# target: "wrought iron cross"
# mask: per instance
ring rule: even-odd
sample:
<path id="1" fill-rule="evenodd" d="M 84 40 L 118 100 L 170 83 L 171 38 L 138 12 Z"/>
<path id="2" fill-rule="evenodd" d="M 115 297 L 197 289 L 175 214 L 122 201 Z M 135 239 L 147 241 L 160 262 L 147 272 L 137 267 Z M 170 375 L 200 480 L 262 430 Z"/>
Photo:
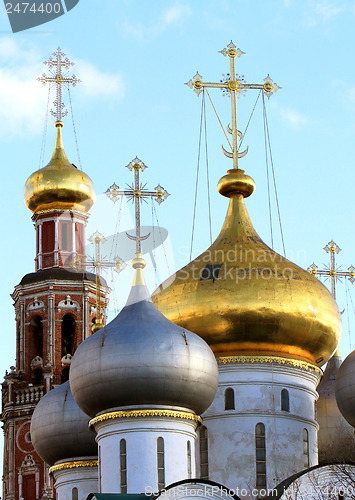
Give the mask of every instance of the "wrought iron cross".
<path id="1" fill-rule="evenodd" d="M 319 270 L 317 266 L 313 263 L 312 265 L 308 267 L 307 271 L 311 273 L 312 275 L 317 276 L 317 275 L 325 277 L 325 279 L 330 279 L 331 283 L 331 292 L 335 300 L 336 296 L 336 282 L 342 280 L 342 278 L 347 278 L 352 284 L 355 280 L 355 268 L 351 265 L 348 269 L 348 271 L 342 271 L 340 266 L 336 266 L 335 258 L 335 254 L 338 254 L 341 250 L 339 246 L 332 240 L 324 247 L 325 251 L 330 254 L 330 264 L 325 267 L 325 269 Z"/>
<path id="2" fill-rule="evenodd" d="M 102 268 L 112 268 L 119 274 L 126 266 L 125 262 L 119 257 L 115 257 L 112 262 L 106 261 L 101 252 L 101 245 L 105 243 L 106 239 L 100 232 L 96 231 L 89 239 L 89 241 L 94 247 L 93 259 L 88 259 L 83 261 L 77 256 L 73 264 L 76 269 L 84 268 L 93 268 L 96 275 L 96 310 L 97 314 L 96 321 L 96 325 L 103 325 L 102 317 L 101 296 L 101 289 L 100 280 Z"/>
<path id="3" fill-rule="evenodd" d="M 140 181 L 140 171 L 143 172 L 147 167 L 141 160 L 136 157 L 126 166 L 130 171 L 134 170 L 134 181 L 132 185 L 128 185 L 128 189 L 124 190 L 119 190 L 119 187 L 115 183 L 109 187 L 105 193 L 115 204 L 121 196 L 125 196 L 135 204 L 135 226 L 136 232 L 135 237 L 126 233 L 127 237 L 136 241 L 136 254 L 141 254 L 141 241 L 147 239 L 150 235 L 150 234 L 143 236 L 140 233 L 140 207 L 142 200 L 146 201 L 146 198 L 155 198 L 155 201 L 159 204 L 166 200 L 169 194 L 159 183 L 154 189 L 154 191 L 150 191 L 146 188 L 146 184 L 143 185 Z"/>
<path id="4" fill-rule="evenodd" d="M 62 100 L 62 88 L 63 86 L 69 89 L 69 85 L 75 86 L 81 82 L 74 74 L 69 78 L 69 70 L 71 66 L 74 66 L 74 63 L 70 61 L 59 47 L 46 62 L 43 63 L 48 66 L 50 75 L 42 74 L 42 76 L 37 78 L 44 86 L 49 82 L 50 87 L 56 86 L 56 100 L 54 101 L 55 111 L 51 110 L 51 114 L 56 117 L 56 121 L 61 121 L 63 117 L 67 115 L 67 110 L 64 111 L 65 105 Z"/>
<path id="5" fill-rule="evenodd" d="M 264 80 L 265 84 L 247 84 L 244 80 L 244 76 L 236 74 L 235 69 L 235 57 L 239 57 L 244 53 L 238 48 L 231 41 L 229 45 L 220 52 L 225 56 L 228 56 L 230 60 L 230 71 L 227 75 L 223 75 L 223 79 L 219 83 L 207 82 L 203 82 L 200 74 L 198 73 L 186 84 L 199 95 L 205 88 L 220 88 L 230 96 L 231 100 L 231 113 L 232 117 L 231 124 L 227 128 L 228 132 L 232 135 L 232 152 L 227 151 L 222 145 L 223 153 L 228 157 L 233 159 L 233 168 L 238 169 L 238 159 L 246 155 L 248 151 L 248 147 L 245 151 L 239 153 L 238 148 L 238 137 L 242 140 L 243 134 L 237 129 L 237 98 L 248 89 L 259 89 L 263 91 L 268 98 L 280 88 L 277 84 L 273 82 L 269 75 Z"/>

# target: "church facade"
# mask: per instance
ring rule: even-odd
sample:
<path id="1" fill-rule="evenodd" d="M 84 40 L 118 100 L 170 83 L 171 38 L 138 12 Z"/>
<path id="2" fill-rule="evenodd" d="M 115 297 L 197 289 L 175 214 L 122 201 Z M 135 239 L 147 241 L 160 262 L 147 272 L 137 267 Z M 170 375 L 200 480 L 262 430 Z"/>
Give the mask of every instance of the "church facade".
<path id="1" fill-rule="evenodd" d="M 322 376 L 321 366 L 333 356 L 340 338 L 341 320 L 335 300 L 318 279 L 269 248 L 256 233 L 246 209 L 245 199 L 253 194 L 255 183 L 238 165 L 236 117 L 232 115 L 233 167 L 218 182 L 218 192 L 229 200 L 225 221 L 219 235 L 209 248 L 159 287 L 151 296 L 145 285 L 143 271 L 146 264 L 139 250 L 132 261 L 135 277 L 126 305 L 115 319 L 105 326 L 98 322 L 97 277 L 82 267 L 78 270 L 72 262 L 85 262 L 85 225 L 96 196 L 91 179 L 69 162 L 65 154 L 62 136 L 61 106 L 57 105 L 56 138 L 53 156 L 47 166 L 33 173 L 25 184 L 25 202 L 32 213 L 36 231 L 36 271 L 25 276 L 13 294 L 16 316 L 16 365 L 6 374 L 2 389 L 5 448 L 3 500 L 36 500 L 40 498 L 63 500 L 110 499 L 129 494 L 181 498 L 257 498 L 269 495 L 288 479 L 314 469 L 318 464 L 317 387 Z M 239 54 L 232 42 L 222 54 L 230 58 L 230 79 L 224 83 L 235 102 L 242 85 L 235 73 L 234 60 Z M 103 279 L 99 286 L 100 301 L 105 307 L 109 290 Z M 260 88 L 268 94 L 277 90 L 269 76 Z M 200 92 L 204 84 L 197 74 L 190 86 Z M 140 217 L 136 211 L 136 242 L 139 238 Z M 138 158 L 132 168 L 141 168 Z"/>

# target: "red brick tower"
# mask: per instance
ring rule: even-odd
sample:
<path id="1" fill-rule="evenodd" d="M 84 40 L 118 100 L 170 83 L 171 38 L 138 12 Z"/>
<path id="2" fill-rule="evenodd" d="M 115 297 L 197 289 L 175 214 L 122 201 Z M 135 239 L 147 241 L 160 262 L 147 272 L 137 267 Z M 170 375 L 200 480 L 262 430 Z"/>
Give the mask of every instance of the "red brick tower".
<path id="1" fill-rule="evenodd" d="M 2 385 L 2 418 L 4 433 L 4 451 L 3 500 L 34 500 L 52 497 L 52 489 L 46 466 L 36 453 L 31 442 L 30 421 L 35 406 L 44 394 L 68 379 L 71 358 L 79 344 L 89 335 L 96 318 L 96 278 L 94 274 L 84 271 L 76 271 L 71 262 L 85 258 L 85 228 L 90 209 L 95 200 L 93 184 L 89 177 L 70 163 L 65 154 L 62 138 L 63 123 L 57 117 L 56 127 L 57 133 L 54 153 L 48 165 L 32 174 L 25 184 L 25 202 L 31 211 L 36 231 L 36 247 L 35 272 L 25 275 L 12 294 L 16 316 L 16 366 L 11 367 Z M 102 278 L 100 290 L 101 299 L 104 310 L 109 289 Z"/>

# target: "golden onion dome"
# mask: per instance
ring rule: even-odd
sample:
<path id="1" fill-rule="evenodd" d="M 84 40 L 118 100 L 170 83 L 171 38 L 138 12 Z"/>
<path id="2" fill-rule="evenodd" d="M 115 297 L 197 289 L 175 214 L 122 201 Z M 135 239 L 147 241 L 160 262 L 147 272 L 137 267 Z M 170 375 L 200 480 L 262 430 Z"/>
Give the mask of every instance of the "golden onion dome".
<path id="1" fill-rule="evenodd" d="M 341 332 L 341 319 L 337 305 L 329 291 L 317 278 L 273 251 L 259 237 L 252 225 L 244 203 L 244 197 L 251 196 L 255 186 L 255 182 L 240 169 L 232 169 L 219 181 L 218 188 L 220 193 L 230 199 L 227 215 L 219 236 L 205 252 L 177 272 L 173 282 L 169 279 L 156 290 L 152 298 L 159 310 L 170 320 L 183 327 L 200 335 L 210 346 L 217 357 L 240 355 L 274 355 L 303 360 L 319 365 L 324 364 L 336 350 Z"/>
<path id="2" fill-rule="evenodd" d="M 86 212 L 91 208 L 95 201 L 95 193 L 93 184 L 89 176 L 70 163 L 65 154 L 62 137 L 62 131 L 63 123 L 58 120 L 55 125 L 57 129 L 55 149 L 52 157 L 48 165 L 36 171 L 27 179 L 24 190 L 24 197 L 27 207 L 33 212 L 54 209 L 69 209 L 74 208 L 80 211 Z"/>

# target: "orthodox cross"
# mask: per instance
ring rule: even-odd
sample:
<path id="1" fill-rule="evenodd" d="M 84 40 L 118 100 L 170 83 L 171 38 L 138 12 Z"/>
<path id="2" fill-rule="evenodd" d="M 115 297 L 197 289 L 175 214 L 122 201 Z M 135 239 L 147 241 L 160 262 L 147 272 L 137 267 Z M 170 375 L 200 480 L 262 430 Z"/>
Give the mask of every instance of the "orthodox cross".
<path id="1" fill-rule="evenodd" d="M 126 166 L 130 171 L 134 170 L 134 181 L 132 185 L 128 185 L 128 189 L 124 190 L 119 190 L 119 187 L 115 183 L 109 187 L 105 193 L 114 203 L 122 196 L 125 196 L 135 204 L 135 227 L 136 233 L 134 237 L 126 233 L 128 238 L 136 241 L 136 254 L 141 254 L 141 241 L 147 239 L 150 235 L 150 234 L 142 236 L 140 233 L 140 206 L 143 199 L 146 203 L 146 198 L 155 198 L 155 200 L 159 205 L 166 200 L 169 194 L 159 183 L 154 189 L 154 191 L 150 191 L 146 188 L 146 184 L 143 185 L 140 181 L 140 171 L 143 172 L 147 167 L 141 160 L 136 157 Z"/>
<path id="2" fill-rule="evenodd" d="M 237 129 L 237 98 L 248 89 L 258 89 L 263 91 L 268 98 L 280 88 L 277 84 L 273 82 L 269 75 L 264 80 L 265 84 L 247 84 L 244 80 L 244 76 L 236 74 L 235 69 L 235 57 L 239 57 L 245 53 L 238 48 L 231 41 L 229 45 L 220 52 L 225 56 L 228 56 L 230 60 L 230 71 L 227 75 L 223 75 L 223 79 L 219 83 L 203 82 L 200 74 L 198 73 L 186 84 L 199 95 L 205 88 L 221 88 L 231 99 L 231 112 L 232 116 L 231 125 L 228 125 L 227 130 L 232 136 L 232 152 L 227 151 L 222 145 L 223 153 L 228 157 L 233 159 L 233 168 L 238 169 L 238 158 L 245 156 L 248 152 L 248 148 L 239 154 L 238 147 L 238 137 L 242 140 L 243 134 Z"/>
<path id="3" fill-rule="evenodd" d="M 315 276 L 322 276 L 331 281 L 331 292 L 335 300 L 336 297 L 336 282 L 346 278 L 352 283 L 355 281 L 355 268 L 351 265 L 348 269 L 348 271 L 342 271 L 341 266 L 337 266 L 335 260 L 335 254 L 338 254 L 341 250 L 339 246 L 332 240 L 324 247 L 325 251 L 330 254 L 330 264 L 324 267 L 326 269 L 319 270 L 317 266 L 314 263 L 306 270 Z"/>
<path id="4" fill-rule="evenodd" d="M 115 257 L 112 262 L 106 261 L 101 253 L 101 245 L 106 242 L 106 238 L 100 233 L 97 231 L 89 237 L 89 242 L 93 245 L 94 249 L 93 259 L 83 261 L 77 256 L 73 264 L 76 269 L 84 267 L 93 268 L 95 272 L 96 276 L 96 320 L 94 328 L 97 330 L 103 327 L 103 319 L 101 303 L 101 272 L 102 268 L 112 268 L 119 274 L 126 266 L 125 262 L 120 257 Z"/>
<path id="5" fill-rule="evenodd" d="M 69 89 L 69 85 L 75 86 L 81 82 L 74 74 L 69 78 L 69 68 L 74 65 L 59 48 L 58 48 L 47 61 L 43 63 L 48 66 L 50 75 L 44 74 L 40 77 L 36 79 L 45 85 L 49 82 L 50 87 L 56 86 L 56 100 L 54 101 L 55 111 L 51 110 L 51 114 L 56 117 L 56 121 L 61 121 L 63 117 L 67 115 L 67 110 L 64 111 L 65 105 L 62 100 L 62 88 L 63 86 Z"/>

